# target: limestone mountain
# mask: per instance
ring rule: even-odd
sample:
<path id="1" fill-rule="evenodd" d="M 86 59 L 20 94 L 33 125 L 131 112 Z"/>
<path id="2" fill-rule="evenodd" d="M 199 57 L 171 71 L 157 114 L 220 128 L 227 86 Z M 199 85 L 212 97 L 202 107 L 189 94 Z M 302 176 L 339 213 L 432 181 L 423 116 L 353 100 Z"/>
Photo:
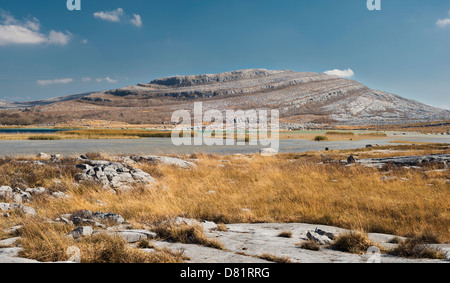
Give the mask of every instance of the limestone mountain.
<path id="1" fill-rule="evenodd" d="M 193 102 L 202 101 L 205 109 L 279 109 L 282 120 L 293 123 L 319 122 L 343 124 L 389 124 L 419 122 L 439 120 L 450 120 L 450 111 L 429 106 L 419 102 L 381 91 L 371 89 L 355 81 L 321 73 L 299 72 L 284 70 L 251 69 L 215 74 L 179 76 L 157 79 L 150 82 L 107 91 L 74 96 L 69 99 L 48 100 L 32 108 L 29 112 L 45 113 L 50 119 L 85 118 L 94 119 L 117 120 L 135 123 L 153 123 L 170 122 L 173 111 L 181 109 L 193 109 Z"/>

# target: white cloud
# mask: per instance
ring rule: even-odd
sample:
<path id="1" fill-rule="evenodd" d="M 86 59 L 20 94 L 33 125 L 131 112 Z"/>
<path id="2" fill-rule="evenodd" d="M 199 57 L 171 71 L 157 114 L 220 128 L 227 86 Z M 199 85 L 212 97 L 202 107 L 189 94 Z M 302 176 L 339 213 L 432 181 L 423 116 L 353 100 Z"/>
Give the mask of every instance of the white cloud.
<path id="1" fill-rule="evenodd" d="M 88 82 L 92 80 L 90 77 L 84 77 L 83 79 L 82 77 L 82 82 Z"/>
<path id="2" fill-rule="evenodd" d="M 87 41 L 89 40 L 85 39 L 81 41 L 82 44 L 86 44 L 89 42 Z"/>
<path id="3" fill-rule="evenodd" d="M 48 36 L 40 32 L 40 28 L 41 26 L 39 20 L 35 18 L 27 19 L 23 21 L 18 21 L 10 14 L 0 10 L 0 46 L 22 44 L 29 45 L 44 44 L 42 43 L 61 45 L 66 45 L 70 40 L 71 33 L 64 33 L 51 30 Z"/>
<path id="4" fill-rule="evenodd" d="M 340 76 L 338 77 L 348 78 L 353 77 L 355 75 L 353 70 L 349 69 L 343 70 L 336 69 L 332 70 L 326 71 L 324 73 L 329 75 Z"/>
<path id="5" fill-rule="evenodd" d="M 133 19 L 129 20 L 131 21 L 129 22 L 137 27 L 142 27 L 142 21 L 141 16 L 137 14 L 133 14 Z"/>
<path id="6" fill-rule="evenodd" d="M 121 20 L 121 18 L 124 14 L 124 10 L 121 8 L 119 8 L 113 11 L 105 11 L 107 12 L 102 11 L 94 13 L 94 17 L 104 20 L 114 22 L 120 22 Z"/>
<path id="7" fill-rule="evenodd" d="M 105 81 L 109 83 L 116 83 L 119 81 L 117 80 L 111 79 L 109 76 L 105 78 L 99 78 L 95 80 L 100 83 L 100 82 L 104 82 Z"/>
<path id="8" fill-rule="evenodd" d="M 62 79 L 44 80 L 38 80 L 37 83 L 38 84 L 42 86 L 44 86 L 56 84 L 67 84 L 73 82 L 73 79 L 71 78 L 64 78 L 66 79 Z"/>
<path id="9" fill-rule="evenodd" d="M 450 17 L 444 19 L 439 19 L 436 23 L 436 25 L 443 28 L 447 26 L 450 26 Z M 450 11 L 447 13 L 449 13 L 449 17 L 450 15 Z"/>
<path id="10" fill-rule="evenodd" d="M 27 19 L 26 21 L 24 25 L 24 26 L 29 28 L 30 29 L 34 31 L 39 31 L 41 26 L 39 20 L 37 18 Z"/>
<path id="11" fill-rule="evenodd" d="M 53 30 L 51 30 L 48 39 L 48 43 L 51 44 L 62 45 L 66 45 L 70 40 L 71 34 L 69 33 L 66 34 L 61 32 L 57 32 Z"/>
<path id="12" fill-rule="evenodd" d="M 110 11 L 102 11 L 96 12 L 93 14 L 95 18 L 111 22 L 117 22 L 115 23 L 124 22 L 128 22 L 135 26 L 139 28 L 142 27 L 142 20 L 141 16 L 137 14 L 133 14 L 133 16 L 131 17 L 125 13 L 125 11 L 121 8 L 117 8 L 116 10 Z"/>
<path id="13" fill-rule="evenodd" d="M 448 19 L 440 19 L 435 23 L 440 27 L 447 27 L 445 26 L 450 25 L 450 18 L 446 18 Z"/>
<path id="14" fill-rule="evenodd" d="M 105 80 L 109 83 L 116 83 L 119 81 L 109 78 L 111 77 L 106 77 Z"/>
<path id="15" fill-rule="evenodd" d="M 0 46 L 4 45 L 19 44 L 40 44 L 46 42 L 47 38 L 42 34 L 31 30 L 23 26 L 11 25 L 0 25 Z"/>

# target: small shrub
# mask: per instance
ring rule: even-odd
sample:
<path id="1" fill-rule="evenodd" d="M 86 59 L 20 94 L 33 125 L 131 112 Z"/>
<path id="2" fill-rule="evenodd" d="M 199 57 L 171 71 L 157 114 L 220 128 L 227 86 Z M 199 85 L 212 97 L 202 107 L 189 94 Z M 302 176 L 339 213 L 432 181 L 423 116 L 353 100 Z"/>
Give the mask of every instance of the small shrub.
<path id="1" fill-rule="evenodd" d="M 149 240 L 140 240 L 142 241 L 138 242 L 136 247 L 140 249 L 153 249 L 155 248 L 151 243 Z"/>
<path id="2" fill-rule="evenodd" d="M 432 231 L 426 231 L 422 233 L 413 237 L 415 239 L 421 243 L 426 244 L 439 244 L 442 242 L 439 235 L 436 233 Z"/>
<path id="3" fill-rule="evenodd" d="M 392 239 L 388 241 L 388 243 L 395 244 L 399 244 L 403 241 L 399 238 L 397 237 L 396 237 L 392 238 Z"/>
<path id="4" fill-rule="evenodd" d="M 90 153 L 86 153 L 85 155 L 88 159 L 93 160 L 102 160 L 102 154 L 101 154 L 97 152 L 88 152 Z"/>
<path id="5" fill-rule="evenodd" d="M 300 244 L 296 244 L 299 248 L 314 251 L 320 251 L 320 245 L 316 242 L 312 240 L 311 240 L 304 242 Z"/>
<path id="6" fill-rule="evenodd" d="M 316 136 L 314 139 L 314 141 L 327 141 L 328 139 L 328 137 L 324 136 Z"/>
<path id="7" fill-rule="evenodd" d="M 57 136 L 40 135 L 38 136 L 32 136 L 28 137 L 28 140 L 32 140 L 36 141 L 43 140 L 59 140 L 62 138 Z"/>
<path id="8" fill-rule="evenodd" d="M 279 257 L 272 254 L 266 253 L 258 257 L 260 258 L 264 260 L 265 260 L 278 263 L 291 263 L 291 260 L 287 257 Z"/>
<path id="9" fill-rule="evenodd" d="M 125 240 L 121 237 L 106 235 L 95 235 L 91 237 L 83 239 L 80 244 L 80 248 L 82 252 L 81 259 L 83 263 L 183 263 L 185 259 L 182 252 L 174 252 L 167 249 L 161 250 L 155 250 L 155 252 L 146 252 L 136 249 L 130 248 Z"/>
<path id="10" fill-rule="evenodd" d="M 400 243 L 399 246 L 388 252 L 395 256 L 408 258 L 412 258 L 419 259 L 417 258 L 440 259 L 446 259 L 445 254 L 440 250 L 429 246 L 425 244 L 418 238 L 414 238 L 412 239 L 408 239 Z"/>
<path id="11" fill-rule="evenodd" d="M 279 237 L 288 238 L 292 238 L 292 232 L 290 231 L 283 231 L 277 236 Z"/>
<path id="12" fill-rule="evenodd" d="M 228 230 L 228 229 L 225 224 L 217 224 L 217 230 L 223 232 L 229 231 Z"/>
<path id="13" fill-rule="evenodd" d="M 197 225 L 192 226 L 186 225 L 172 225 L 164 224 L 156 227 L 155 231 L 158 235 L 160 237 L 166 240 L 188 244 L 196 244 L 221 250 L 225 250 L 225 248 L 221 242 L 217 240 L 207 238 L 207 237 L 202 227 Z"/>

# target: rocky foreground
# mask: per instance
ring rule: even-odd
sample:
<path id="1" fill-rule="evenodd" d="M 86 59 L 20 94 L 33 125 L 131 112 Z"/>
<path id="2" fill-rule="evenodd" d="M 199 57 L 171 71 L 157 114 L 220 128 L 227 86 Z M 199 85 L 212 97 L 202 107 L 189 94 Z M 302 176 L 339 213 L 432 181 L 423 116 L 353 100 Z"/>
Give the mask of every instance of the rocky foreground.
<path id="1" fill-rule="evenodd" d="M 287 262 L 298 263 L 363 263 L 368 261 L 372 254 L 352 254 L 331 249 L 329 245 L 332 241 L 329 237 L 320 235 L 325 233 L 332 237 L 348 232 L 348 230 L 330 226 L 295 223 L 286 224 L 276 223 L 254 224 L 229 224 L 219 230 L 214 223 L 205 221 L 201 222 L 191 219 L 175 219 L 174 222 L 201 225 L 209 238 L 218 240 L 224 245 L 225 249 L 219 249 L 193 244 L 176 243 L 159 239 L 157 233 L 147 230 L 134 230 L 129 228 L 118 215 L 112 215 L 118 225 L 101 230 L 87 226 L 81 226 L 70 233 L 68 237 L 80 238 L 102 233 L 123 237 L 133 248 L 141 240 L 150 240 L 153 248 L 142 249 L 146 252 L 151 252 L 158 248 L 168 248 L 172 250 L 182 250 L 187 258 L 186 263 L 268 263 L 282 259 Z M 21 258 L 19 256 L 21 248 L 15 244 L 20 241 L 20 237 L 13 237 L 0 242 L 0 263 L 37 263 L 37 261 Z M 436 244 L 429 247 L 438 249 L 447 254 L 447 260 L 415 259 L 401 258 L 384 253 L 380 255 L 380 262 L 385 263 L 441 263 L 449 261 L 450 244 Z M 393 235 L 372 233 L 368 235 L 370 240 L 379 247 L 390 249 L 395 248 L 398 244 L 389 243 L 394 239 L 405 239 Z M 315 251 L 300 248 L 301 244 L 307 242 L 312 239 L 320 245 L 320 250 Z M 101 221 L 105 221 L 108 216 L 102 213 L 97 213 L 94 217 Z M 292 235 L 288 238 L 279 235 L 288 230 Z M 84 220 L 78 223 L 98 225 Z M 15 232 L 19 227 L 13 227 L 11 233 Z M 266 258 L 270 255 L 270 259 Z"/>
<path id="2" fill-rule="evenodd" d="M 54 219 L 45 219 L 46 223 L 70 228 L 70 232 L 63 236 L 77 241 L 98 235 L 107 235 L 122 238 L 132 247 L 151 253 L 159 249 L 167 248 L 174 251 L 182 251 L 186 257 L 185 261 L 195 263 L 253 263 L 276 262 L 311 263 L 342 263 L 346 262 L 357 263 L 367 262 L 371 254 L 342 252 L 332 246 L 341 235 L 349 234 L 349 230 L 329 226 L 299 223 L 228 224 L 227 225 L 178 217 L 161 223 L 135 227 L 121 215 L 105 211 L 94 211 L 84 210 L 62 215 Z M 113 194 L 125 193 L 141 185 L 151 188 L 158 186 L 158 181 L 149 174 L 135 167 L 139 163 L 163 164 L 185 170 L 196 167 L 195 160 L 187 161 L 176 158 L 157 156 L 123 156 L 114 161 L 92 160 L 83 155 L 76 159 L 76 165 L 75 186 L 94 183 L 100 185 L 105 190 Z M 38 213 L 30 205 L 38 198 L 57 199 L 70 199 L 72 195 L 59 191 L 49 190 L 43 187 L 35 188 L 12 188 L 8 186 L 0 186 L 0 217 L 8 218 L 15 213 L 30 218 L 39 217 Z M 447 259 L 416 259 L 394 256 L 389 252 L 401 244 L 406 238 L 386 234 L 370 233 L 368 237 L 375 249 L 383 251 L 378 259 L 385 263 L 414 263 L 421 262 L 430 263 L 449 262 L 450 244 L 428 244 L 421 247 L 440 251 Z M 358 164 L 379 167 L 388 164 L 392 166 L 408 166 L 421 168 L 428 165 L 440 165 L 447 171 L 450 155 L 444 154 L 422 156 L 356 160 L 349 157 L 348 166 Z M 0 263 L 36 263 L 37 261 L 21 257 L 21 231 L 26 227 L 19 225 L 1 231 L 7 236 L 0 242 Z M 221 243 L 214 246 L 200 243 L 189 243 L 168 239 L 161 227 L 168 225 L 172 228 L 181 227 L 199 227 L 208 239 Z M 40 161 L 20 161 L 25 163 L 29 162 L 37 166 L 46 166 L 43 162 L 60 163 L 59 156 L 41 153 L 39 158 L 48 160 Z M 150 241 L 146 247 L 137 246 L 143 241 Z M 313 249 L 303 248 L 305 243 L 312 245 Z"/>

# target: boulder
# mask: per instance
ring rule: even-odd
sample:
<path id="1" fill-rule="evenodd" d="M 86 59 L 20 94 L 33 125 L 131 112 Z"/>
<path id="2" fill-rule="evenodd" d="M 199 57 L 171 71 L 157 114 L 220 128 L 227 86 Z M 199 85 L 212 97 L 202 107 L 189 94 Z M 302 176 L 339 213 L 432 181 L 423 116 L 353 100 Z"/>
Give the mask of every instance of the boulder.
<path id="1" fill-rule="evenodd" d="M 309 231 L 307 234 L 307 238 L 310 240 L 315 241 L 317 244 L 322 245 L 328 245 L 332 243 L 332 240 L 328 237 L 324 235 L 320 235 L 320 234 L 315 232 Z"/>
<path id="2" fill-rule="evenodd" d="M 329 239 L 334 240 L 336 237 L 333 233 L 329 232 L 327 232 L 318 228 L 316 228 L 315 233 L 319 234 L 319 235 L 328 237 Z"/>
<path id="3" fill-rule="evenodd" d="M 13 210 L 18 211 L 25 214 L 25 215 L 32 216 L 36 216 L 37 214 L 35 210 L 33 208 L 25 206 L 21 204 L 15 203 L 11 204 L 7 203 L 0 203 L 0 210 L 5 211 L 9 211 Z"/>
<path id="4" fill-rule="evenodd" d="M 147 173 L 139 169 L 128 166 L 117 162 L 105 161 L 87 160 L 88 164 L 78 164 L 76 168 L 83 170 L 83 172 L 76 175 L 75 178 L 77 182 L 97 182 L 103 185 L 104 189 L 113 189 L 117 191 L 125 191 L 132 188 L 135 183 L 151 184 L 156 183 L 156 180 Z"/>
<path id="5" fill-rule="evenodd" d="M 90 236 L 93 234 L 93 230 L 91 226 L 81 226 L 83 227 L 79 227 L 69 233 L 69 237 L 70 236 L 74 239 L 78 239 L 83 237 Z"/>
<path id="6" fill-rule="evenodd" d="M 0 199 L 2 199 L 6 201 L 12 200 L 13 196 L 13 191 L 11 187 L 7 186 L 1 186 L 0 189 Z"/>
<path id="7" fill-rule="evenodd" d="M 52 197 L 58 199 L 70 198 L 70 196 L 62 192 L 58 192 L 60 191 L 56 192 L 55 192 L 51 194 Z"/>
<path id="8" fill-rule="evenodd" d="M 354 156 L 350 155 L 347 159 L 347 163 L 349 164 L 353 164 L 356 163 L 356 160 Z"/>
<path id="9" fill-rule="evenodd" d="M 200 226 L 206 231 L 215 230 L 218 228 L 216 224 L 213 222 L 204 220 L 200 221 L 196 220 L 197 219 L 192 219 L 180 217 L 178 217 L 169 222 L 174 225 L 181 225 L 196 226 L 196 225 Z"/>
<path id="10" fill-rule="evenodd" d="M 112 213 L 108 213 L 98 212 L 93 214 L 92 219 L 96 221 L 110 223 L 115 225 L 119 225 L 125 222 L 125 219 L 120 215 Z"/>
<path id="11" fill-rule="evenodd" d="M 46 191 L 47 190 L 43 187 L 38 187 L 40 188 L 29 188 L 25 190 L 28 193 L 32 195 L 40 195 L 45 193 Z"/>

